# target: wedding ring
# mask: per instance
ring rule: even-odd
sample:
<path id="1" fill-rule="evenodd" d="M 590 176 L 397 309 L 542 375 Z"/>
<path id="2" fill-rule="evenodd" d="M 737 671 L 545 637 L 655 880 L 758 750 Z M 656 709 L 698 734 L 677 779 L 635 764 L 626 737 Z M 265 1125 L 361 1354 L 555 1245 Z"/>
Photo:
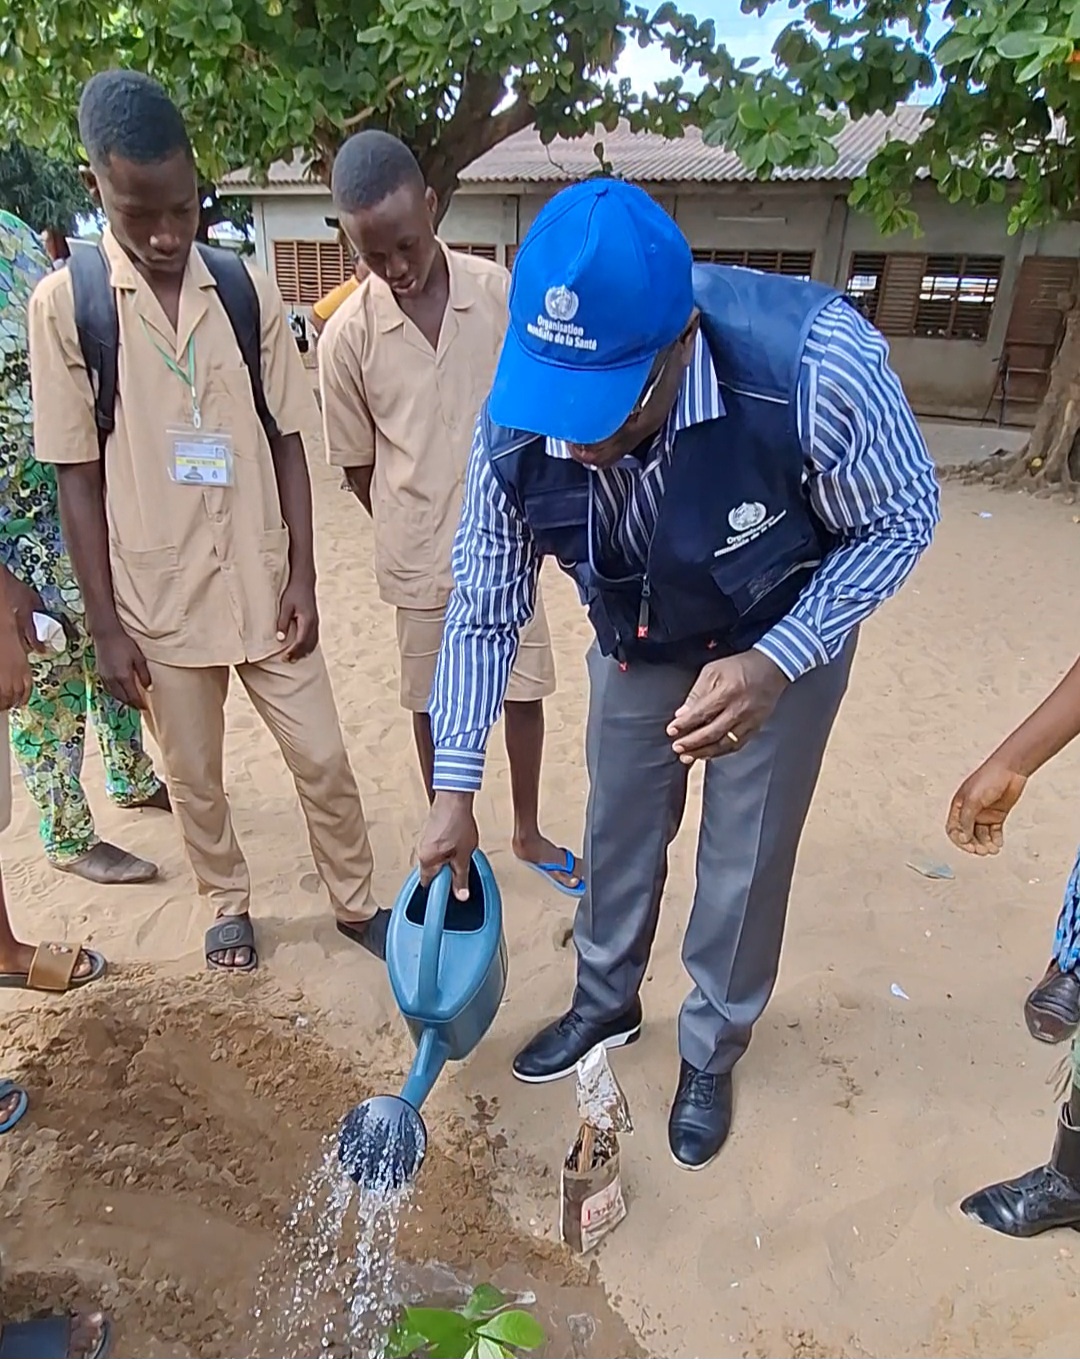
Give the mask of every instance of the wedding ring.
<path id="1" fill-rule="evenodd" d="M 739 737 L 733 732 L 729 731 L 726 736 L 733 744 L 738 745 L 739 743 Z"/>

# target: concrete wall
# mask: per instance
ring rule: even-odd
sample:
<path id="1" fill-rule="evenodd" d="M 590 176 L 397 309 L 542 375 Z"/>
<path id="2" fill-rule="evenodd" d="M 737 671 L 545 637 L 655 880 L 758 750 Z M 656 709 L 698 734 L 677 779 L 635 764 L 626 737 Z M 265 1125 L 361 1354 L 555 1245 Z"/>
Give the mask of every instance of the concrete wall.
<path id="1" fill-rule="evenodd" d="M 929 185 L 915 193 L 923 235 L 881 237 L 870 218 L 849 210 L 841 186 L 809 182 L 771 185 L 745 184 L 689 187 L 675 194 L 663 188 L 654 195 L 680 224 L 692 245 L 699 248 L 813 250 L 815 278 L 844 287 L 852 253 L 864 251 L 985 254 L 1003 256 L 1003 271 L 987 341 L 894 337 L 891 342 L 893 362 L 917 411 L 929 415 L 982 419 L 991 405 L 1018 269 L 1026 255 L 1080 256 L 1080 224 L 1063 224 L 1009 237 L 1003 204 L 974 209 L 949 204 Z M 508 186 L 505 192 L 465 189 L 456 194 L 440 230 L 444 240 L 454 243 L 494 244 L 505 262 L 506 248 L 521 240 L 553 189 L 534 186 Z M 256 256 L 268 268 L 274 239 L 334 239 L 323 219 L 331 210 L 329 195 L 306 190 L 254 198 Z"/>

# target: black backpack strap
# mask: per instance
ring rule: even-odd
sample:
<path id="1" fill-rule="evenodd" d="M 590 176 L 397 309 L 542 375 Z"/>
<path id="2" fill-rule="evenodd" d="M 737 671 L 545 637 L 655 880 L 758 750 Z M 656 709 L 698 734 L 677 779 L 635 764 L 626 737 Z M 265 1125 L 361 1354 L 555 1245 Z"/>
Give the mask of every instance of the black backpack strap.
<path id="1" fill-rule="evenodd" d="M 118 373 L 119 326 L 115 298 L 111 282 L 111 269 L 103 248 L 75 249 L 66 265 L 72 284 L 76 328 L 93 395 L 99 454 L 103 459 L 106 442 L 114 428 Z"/>
<path id="2" fill-rule="evenodd" d="M 200 243 L 196 247 L 213 278 L 221 301 L 228 316 L 249 375 L 255 408 L 269 440 L 279 437 L 280 431 L 268 407 L 263 385 L 261 363 L 261 319 L 258 295 L 248 270 L 239 256 L 230 250 L 214 248 Z"/>

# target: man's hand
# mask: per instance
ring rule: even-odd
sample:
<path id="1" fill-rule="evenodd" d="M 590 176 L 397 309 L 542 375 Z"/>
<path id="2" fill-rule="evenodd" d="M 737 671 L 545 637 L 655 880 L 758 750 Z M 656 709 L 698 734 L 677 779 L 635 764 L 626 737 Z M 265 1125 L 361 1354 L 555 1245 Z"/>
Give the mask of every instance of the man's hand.
<path id="1" fill-rule="evenodd" d="M 136 642 L 118 625 L 114 630 L 93 636 L 97 669 L 107 689 L 115 698 L 131 707 L 141 710 L 147 708 L 146 695 L 151 687 L 151 675 L 145 658 Z"/>
<path id="2" fill-rule="evenodd" d="M 33 613 L 46 613 L 45 607 L 38 592 L 7 571 L 7 577 L 4 583 L 8 600 L 14 616 L 16 628 L 24 648 L 28 651 L 42 652 L 45 645 L 38 640 L 33 621 Z"/>
<path id="3" fill-rule="evenodd" d="M 0 622 L 0 712 L 23 705 L 28 701 L 32 688 L 32 678 L 22 639 L 13 618 L 3 618 Z"/>
<path id="4" fill-rule="evenodd" d="M 319 637 L 319 622 L 314 584 L 300 581 L 291 578 L 281 597 L 277 627 L 277 641 L 285 643 L 283 655 L 285 660 L 292 662 L 308 656 L 316 647 Z"/>
<path id="5" fill-rule="evenodd" d="M 473 812 L 473 794 L 437 792 L 426 823 L 418 840 L 417 853 L 421 884 L 428 885 L 446 864 L 451 867 L 454 897 L 465 901 L 469 894 L 469 874 L 471 858 L 479 843 L 478 829 Z"/>
<path id="6" fill-rule="evenodd" d="M 946 826 L 946 833 L 955 845 L 966 852 L 980 856 L 996 855 L 1003 846 L 1004 821 L 1023 793 L 1027 779 L 995 754 L 982 764 L 961 786 L 952 800 Z"/>
<path id="7" fill-rule="evenodd" d="M 761 652 L 752 650 L 707 664 L 702 669 L 684 704 L 677 710 L 666 731 L 673 737 L 673 749 L 684 764 L 732 753 L 768 719 L 789 681 L 776 665 Z"/>

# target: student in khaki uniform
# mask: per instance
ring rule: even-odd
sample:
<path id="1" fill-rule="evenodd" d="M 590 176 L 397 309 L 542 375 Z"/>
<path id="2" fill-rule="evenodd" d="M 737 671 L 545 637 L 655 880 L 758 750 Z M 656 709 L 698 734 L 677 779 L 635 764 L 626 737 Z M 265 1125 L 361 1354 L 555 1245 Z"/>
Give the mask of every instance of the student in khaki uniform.
<path id="1" fill-rule="evenodd" d="M 70 270 L 47 277 L 31 300 L 30 331 L 37 457 L 58 465 L 61 513 L 103 679 L 115 696 L 144 709 L 163 756 L 174 804 L 199 890 L 215 910 L 205 949 L 209 966 L 249 970 L 256 965 L 248 870 L 233 829 L 223 772 L 224 704 L 232 668 L 278 743 L 295 781 L 319 875 L 327 886 L 341 933 L 382 956 L 388 912 L 377 912 L 372 893 L 372 859 L 362 809 L 318 639 L 310 486 L 300 429 L 318 417 L 277 289 L 260 271 L 251 270 L 261 313 L 261 372 L 267 403 L 281 434 L 269 440 L 256 412 L 249 375 L 207 265 L 192 247 L 201 209 L 195 163 L 181 117 L 158 84 L 134 72 L 95 75 L 83 91 L 79 127 L 91 164 L 91 186 L 110 223 L 103 242 L 111 272 L 120 330 L 117 423 L 100 461 L 91 390 L 76 331 Z M 194 466 L 203 482 L 184 485 Z"/>
<path id="2" fill-rule="evenodd" d="M 375 130 L 358 133 L 340 149 L 333 168 L 332 185 L 340 225 L 370 274 L 328 321 L 318 348 L 325 441 L 330 463 L 344 469 L 347 483 L 375 522 L 375 572 L 382 599 L 396 607 L 403 706 L 410 711 L 425 786 L 431 800 L 434 754 L 428 705 L 443 628 L 444 611 L 453 586 L 451 557 L 475 417 L 488 391 L 507 324 L 508 273 L 498 265 L 447 250 L 434 234 L 437 201 L 409 148 L 391 135 Z M 555 689 L 554 663 L 542 601 L 522 632 L 504 714 L 515 822 L 513 843 L 516 855 L 567 895 L 580 896 L 584 889 L 575 855 L 544 838 L 537 822 L 544 731 L 543 699 Z"/>

